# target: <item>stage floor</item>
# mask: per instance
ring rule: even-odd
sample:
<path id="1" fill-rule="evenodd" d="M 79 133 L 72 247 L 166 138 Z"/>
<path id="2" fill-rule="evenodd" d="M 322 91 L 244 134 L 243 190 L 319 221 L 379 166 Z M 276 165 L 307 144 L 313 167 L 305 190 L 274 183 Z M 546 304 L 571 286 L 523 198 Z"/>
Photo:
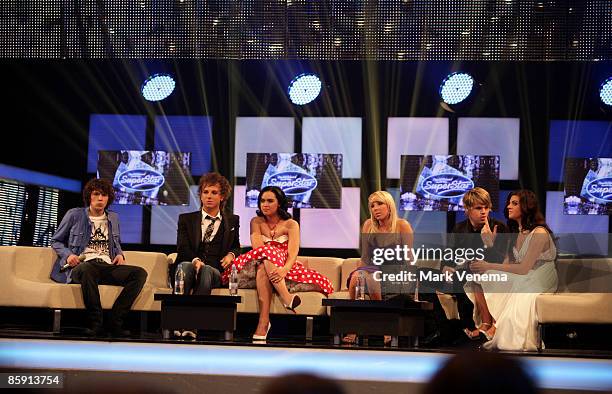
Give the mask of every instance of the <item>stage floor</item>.
<path id="1" fill-rule="evenodd" d="M 381 392 L 393 392 L 399 387 L 417 387 L 428 381 L 450 355 L 460 349 L 430 349 L 384 348 L 374 343 L 369 347 L 335 346 L 322 342 L 306 343 L 275 341 L 258 344 L 240 338 L 232 342 L 212 341 L 167 341 L 151 339 L 108 340 L 86 340 L 82 338 L 46 337 L 27 334 L 6 336 L 5 331 L 0 341 L 0 367 L 4 372 L 33 370 L 60 371 L 73 381 L 72 388 L 96 378 L 108 383 L 110 379 L 130 381 L 156 382 L 156 388 L 181 386 L 180 392 L 207 382 L 217 381 L 219 390 L 224 386 L 224 392 L 240 392 L 240 387 L 247 384 L 258 386 L 271 377 L 292 371 L 304 371 L 328 376 L 350 384 L 354 388 L 349 392 L 361 392 L 360 387 L 376 387 Z M 532 373 L 539 387 L 547 391 L 583 390 L 596 391 L 612 389 L 612 359 L 609 352 L 599 353 L 575 351 L 547 350 L 541 353 L 515 353 Z M 211 389 L 203 392 L 219 392 Z"/>

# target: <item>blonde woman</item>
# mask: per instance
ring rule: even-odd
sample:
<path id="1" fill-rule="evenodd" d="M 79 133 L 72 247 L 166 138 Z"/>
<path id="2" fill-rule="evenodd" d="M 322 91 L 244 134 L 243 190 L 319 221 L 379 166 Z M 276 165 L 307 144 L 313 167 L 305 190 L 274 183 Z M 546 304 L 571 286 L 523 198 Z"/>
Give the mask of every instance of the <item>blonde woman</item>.
<path id="1" fill-rule="evenodd" d="M 403 219 L 398 218 L 397 210 L 395 202 L 389 193 L 385 191 L 377 191 L 368 196 L 368 204 L 370 216 L 364 223 L 362 227 L 361 233 L 365 235 L 372 234 L 395 234 L 399 237 L 393 237 L 385 238 L 386 241 L 390 241 L 395 244 L 400 243 L 411 248 L 413 244 L 413 231 L 409 222 Z M 355 299 L 356 295 L 356 289 L 360 274 L 364 272 L 367 292 L 371 300 L 382 300 L 381 287 L 381 282 L 374 280 L 374 273 L 381 270 L 381 265 L 368 264 L 368 258 L 362 254 L 362 259 L 356 269 L 349 276 L 347 280 L 347 285 L 351 299 Z M 352 344 L 356 343 L 357 338 L 356 334 L 347 334 L 343 339 L 343 343 Z M 364 250 L 368 250 L 370 246 L 370 241 L 375 242 L 377 237 L 371 237 L 367 244 L 369 245 L 362 245 Z M 385 344 L 389 343 L 391 339 L 390 336 L 385 336 Z M 375 245 L 381 247 L 384 245 Z"/>

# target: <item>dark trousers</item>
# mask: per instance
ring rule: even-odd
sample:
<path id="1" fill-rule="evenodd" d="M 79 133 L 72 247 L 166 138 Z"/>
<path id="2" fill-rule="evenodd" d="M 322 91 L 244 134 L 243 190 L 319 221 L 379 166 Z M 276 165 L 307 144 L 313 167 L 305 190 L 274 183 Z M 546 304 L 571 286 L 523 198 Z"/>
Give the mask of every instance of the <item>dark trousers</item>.
<path id="1" fill-rule="evenodd" d="M 141 267 L 126 265 L 111 265 L 99 259 L 96 259 L 81 263 L 73 269 L 72 276 L 72 282 L 81 285 L 83 299 L 89 316 L 91 327 L 96 330 L 102 326 L 102 309 L 98 285 L 110 285 L 123 286 L 123 289 L 113 305 L 111 313 L 110 329 L 116 329 L 121 328 L 123 323 L 123 319 L 131 307 L 143 287 L 147 277 L 146 271 Z"/>
<path id="2" fill-rule="evenodd" d="M 189 294 L 193 290 L 192 294 L 197 295 L 210 295 L 213 288 L 221 288 L 221 274 L 219 270 L 209 265 L 203 265 L 197 274 L 192 262 L 182 262 L 177 269 L 182 269 L 184 273 L 184 294 Z"/>
<path id="3" fill-rule="evenodd" d="M 451 341 L 463 335 L 462 332 L 464 328 L 474 330 L 475 326 L 473 320 L 473 305 L 463 290 L 463 284 L 456 277 L 454 282 L 448 283 L 433 282 L 429 283 L 425 282 L 420 282 L 419 293 L 419 298 L 422 300 L 432 302 L 433 308 L 431 315 L 432 320 L 430 330 L 438 330 L 443 340 Z M 448 320 L 437 295 L 436 291 L 453 295 L 456 299 L 460 320 Z M 441 271 L 433 271 L 438 273 Z"/>

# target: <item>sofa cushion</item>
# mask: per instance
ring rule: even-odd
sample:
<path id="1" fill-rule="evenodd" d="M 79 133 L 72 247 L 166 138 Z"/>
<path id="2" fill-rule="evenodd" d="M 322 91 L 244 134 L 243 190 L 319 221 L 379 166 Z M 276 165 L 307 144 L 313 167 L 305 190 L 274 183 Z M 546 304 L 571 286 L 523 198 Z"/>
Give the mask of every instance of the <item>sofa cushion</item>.
<path id="1" fill-rule="evenodd" d="M 331 282 L 335 291 L 340 290 L 340 269 L 343 263 L 342 259 L 331 257 L 320 257 L 300 256 L 296 259 L 301 262 L 307 268 L 312 269 L 327 277 Z"/>
<path id="2" fill-rule="evenodd" d="M 536 302 L 536 314 L 540 323 L 578 323 L 611 324 L 612 322 L 612 293 L 587 293 L 583 294 L 573 293 L 558 293 L 556 294 L 542 294 L 537 297 Z"/>
<path id="3" fill-rule="evenodd" d="M 0 306 L 41 307 L 63 309 L 84 308 L 80 285 L 57 283 L 49 278 L 52 267 L 57 257 L 54 251 L 50 248 L 13 246 L 0 247 L 0 286 L 3 290 L 0 294 Z M 148 276 L 144 288 L 135 301 L 132 310 L 160 310 L 160 303 L 153 300 L 153 294 L 158 293 L 172 293 L 166 284 L 167 272 L 167 257 L 161 253 L 125 251 L 126 262 L 130 264 L 143 267 L 147 272 Z M 122 287 L 106 285 L 100 285 L 99 289 L 103 308 L 110 308 L 121 291 Z"/>
<path id="4" fill-rule="evenodd" d="M 341 285 L 340 289 L 348 291 L 347 280 L 351 272 L 355 270 L 360 262 L 360 258 L 348 258 L 343 261 L 341 271 Z"/>

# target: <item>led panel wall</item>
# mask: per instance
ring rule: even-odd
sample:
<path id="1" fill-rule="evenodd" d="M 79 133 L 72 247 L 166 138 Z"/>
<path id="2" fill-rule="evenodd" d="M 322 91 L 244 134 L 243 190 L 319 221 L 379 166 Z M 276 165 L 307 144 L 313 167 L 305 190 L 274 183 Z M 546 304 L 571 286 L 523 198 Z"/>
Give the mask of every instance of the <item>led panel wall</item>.
<path id="1" fill-rule="evenodd" d="M 398 216 L 409 221 L 415 233 L 435 234 L 438 233 L 446 233 L 447 223 L 447 212 L 435 211 L 399 211 L 399 200 L 400 192 L 399 188 L 388 188 L 386 191 L 392 195 L 396 203 L 398 211 Z"/>
<path id="2" fill-rule="evenodd" d="M 400 175 L 400 159 L 401 155 L 444 155 L 448 154 L 449 127 L 447 118 L 394 118 L 388 118 L 387 145 L 387 161 L 386 174 L 388 179 L 399 179 Z"/>
<path id="3" fill-rule="evenodd" d="M 154 138 L 155 146 L 155 150 L 159 150 L 171 152 L 191 152 L 191 174 L 194 176 L 200 176 L 210 171 L 211 165 L 211 146 L 212 118 L 205 116 L 158 116 L 155 120 L 155 134 Z"/>
<path id="4" fill-rule="evenodd" d="M 576 121 L 554 120 L 550 122 L 548 172 L 548 182 L 563 182 L 563 171 L 565 158 L 569 158 L 610 157 L 610 152 L 612 152 L 612 121 Z"/>
<path id="5" fill-rule="evenodd" d="M 236 117 L 235 157 L 234 168 L 236 177 L 246 177 L 246 153 L 261 153 L 276 152 L 289 153 L 294 152 L 294 119 L 291 117 Z"/>
<path id="6" fill-rule="evenodd" d="M 242 185 L 243 186 L 236 185 L 233 189 L 233 213 L 240 216 L 240 230 L 239 234 L 240 238 L 240 243 L 243 247 L 247 247 L 251 246 L 250 235 L 250 222 L 253 217 L 256 216 L 256 212 L 257 208 L 249 208 L 245 207 L 245 200 L 246 186 Z M 293 213 L 291 207 L 288 212 Z M 303 212 L 308 210 L 302 210 Z"/>
<path id="7" fill-rule="evenodd" d="M 144 150 L 146 137 L 146 116 L 138 115 L 117 115 L 91 114 L 90 119 L 87 169 L 87 173 L 95 173 L 98 159 L 97 152 L 101 150 Z"/>
<path id="8" fill-rule="evenodd" d="M 500 156 L 500 180 L 518 180 L 520 122 L 519 118 L 458 118 L 457 143 L 457 154 L 462 155 L 496 155 Z"/>
<path id="9" fill-rule="evenodd" d="M 193 184 L 190 188 L 190 202 L 188 206 L 152 206 L 151 217 L 150 240 L 151 244 L 170 245 L 176 245 L 177 238 L 178 220 L 179 215 L 183 213 L 197 211 L 201 206 L 198 194 L 198 186 Z"/>
<path id="10" fill-rule="evenodd" d="M 302 122 L 302 153 L 319 153 L 342 154 L 342 178 L 361 178 L 362 140 L 362 119 L 359 117 L 305 117 Z"/>
<path id="11" fill-rule="evenodd" d="M 113 211 L 117 212 L 119 215 L 121 243 L 124 244 L 138 244 L 142 243 L 142 235 L 143 227 L 142 229 L 143 206 L 114 204 L 109 208 Z"/>
<path id="12" fill-rule="evenodd" d="M 333 249 L 340 248 L 351 249 L 359 247 L 360 229 L 360 188 L 348 188 L 344 187 L 342 191 L 342 209 L 315 209 L 301 210 L 300 214 L 301 236 L 301 247 L 306 248 L 328 248 Z"/>
<path id="13" fill-rule="evenodd" d="M 34 228 L 33 241 L 32 245 L 35 246 L 47 247 L 51 245 L 51 239 L 57 229 L 58 223 L 58 213 L 59 193 L 59 189 L 43 188 L 41 187 L 38 192 L 38 202 L 36 212 L 36 219 Z"/>
<path id="14" fill-rule="evenodd" d="M 0 179 L 0 246 L 6 246 L 17 245 L 21 234 L 21 227 L 23 219 L 27 194 L 25 185 L 11 181 Z"/>
<path id="15" fill-rule="evenodd" d="M 558 238 L 559 252 L 564 253 L 590 255 L 608 255 L 608 242 L 609 216 L 599 215 L 563 215 L 563 206 L 564 192 L 548 191 L 546 195 L 546 222 Z"/>

